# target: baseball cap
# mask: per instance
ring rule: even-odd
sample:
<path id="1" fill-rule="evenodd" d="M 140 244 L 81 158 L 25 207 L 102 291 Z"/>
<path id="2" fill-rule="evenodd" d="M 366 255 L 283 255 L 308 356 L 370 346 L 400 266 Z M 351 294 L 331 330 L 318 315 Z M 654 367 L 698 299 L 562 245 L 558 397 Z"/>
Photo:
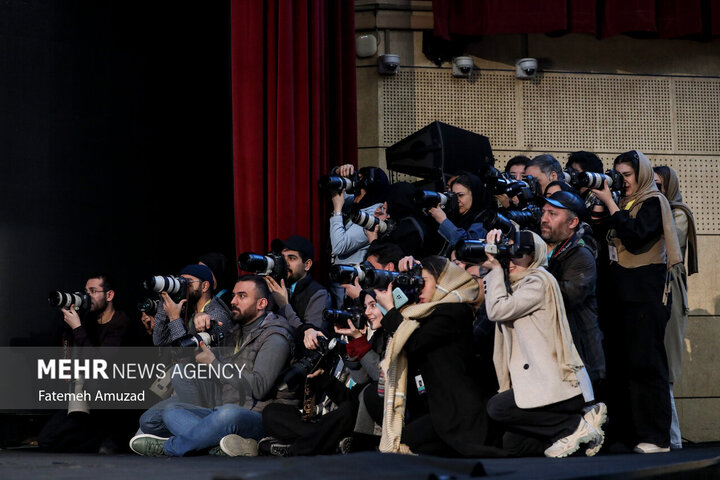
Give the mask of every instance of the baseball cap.
<path id="1" fill-rule="evenodd" d="M 587 212 L 587 210 L 583 201 L 576 193 L 565 191 L 554 192 L 549 198 L 544 198 L 544 202 L 549 204 L 557 208 L 566 209 L 571 211 L 579 217 L 584 218 Z"/>

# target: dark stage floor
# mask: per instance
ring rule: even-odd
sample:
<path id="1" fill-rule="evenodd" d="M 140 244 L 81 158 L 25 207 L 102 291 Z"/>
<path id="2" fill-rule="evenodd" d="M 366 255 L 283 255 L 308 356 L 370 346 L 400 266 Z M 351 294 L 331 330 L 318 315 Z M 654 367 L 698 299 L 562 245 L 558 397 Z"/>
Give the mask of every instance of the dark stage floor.
<path id="1" fill-rule="evenodd" d="M 630 454 L 560 459 L 531 458 L 519 459 L 450 460 L 441 458 L 360 453 L 343 456 L 330 456 L 291 458 L 260 457 L 252 458 L 193 457 L 185 458 L 152 458 L 129 455 L 106 456 L 77 454 L 45 454 L 30 449 L 0 450 L 0 478 L 4 480 L 19 479 L 82 479 L 103 480 L 141 478 L 156 480 L 217 479 L 311 479 L 316 480 L 337 479 L 431 479 L 450 480 L 485 476 L 508 480 L 512 479 L 647 478 L 678 479 L 709 479 L 720 478 L 720 444 L 694 446 L 665 454 L 645 455 Z"/>

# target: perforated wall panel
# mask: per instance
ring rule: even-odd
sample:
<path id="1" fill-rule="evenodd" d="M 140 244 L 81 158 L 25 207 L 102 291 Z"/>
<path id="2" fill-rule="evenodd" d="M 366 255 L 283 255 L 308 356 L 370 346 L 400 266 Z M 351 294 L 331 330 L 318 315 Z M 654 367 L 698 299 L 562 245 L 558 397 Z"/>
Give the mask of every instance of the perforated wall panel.
<path id="1" fill-rule="evenodd" d="M 381 79 L 381 140 L 384 146 L 389 146 L 433 121 L 438 120 L 488 136 L 491 142 L 498 167 L 502 168 L 511 156 L 522 154 L 530 157 L 542 153 L 552 153 L 564 166 L 569 152 L 582 149 L 597 152 L 609 169 L 616 154 L 634 148 L 644 151 L 656 165 L 669 165 L 679 174 L 684 200 L 694 212 L 699 233 L 720 234 L 720 186 L 720 78 L 701 78 L 563 73 L 548 73 L 533 81 L 518 81 L 511 71 L 481 71 L 468 80 L 453 78 L 447 69 L 405 68 L 396 75 Z"/>

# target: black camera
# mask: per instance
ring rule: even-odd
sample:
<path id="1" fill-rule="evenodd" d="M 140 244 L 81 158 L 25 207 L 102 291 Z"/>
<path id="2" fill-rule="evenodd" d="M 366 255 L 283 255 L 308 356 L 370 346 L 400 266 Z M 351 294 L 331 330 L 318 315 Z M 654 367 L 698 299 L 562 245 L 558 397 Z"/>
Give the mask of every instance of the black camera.
<path id="1" fill-rule="evenodd" d="M 360 181 L 357 172 L 350 177 L 344 177 L 336 175 L 327 175 L 320 178 L 319 183 L 320 189 L 334 193 L 341 193 L 344 189 L 347 193 L 352 194 L 359 192 L 360 186 Z"/>
<path id="2" fill-rule="evenodd" d="M 250 272 L 262 276 L 269 276 L 275 280 L 278 284 L 283 280 L 287 280 L 289 271 L 284 256 L 275 252 L 271 252 L 265 255 L 261 255 L 250 252 L 244 252 L 239 256 L 238 261 L 239 268 L 244 271 Z"/>
<path id="3" fill-rule="evenodd" d="M 507 210 L 504 212 L 507 219 L 512 221 L 519 225 L 522 228 L 531 228 L 540 224 L 542 216 L 542 211 L 540 207 L 534 204 L 530 203 L 523 208 L 518 210 Z"/>
<path id="4" fill-rule="evenodd" d="M 153 276 L 144 282 L 145 289 L 158 293 L 165 292 L 176 301 L 186 298 L 187 294 L 187 287 L 188 281 L 185 277 L 179 276 Z"/>
<path id="5" fill-rule="evenodd" d="M 493 195 L 506 195 L 511 198 L 516 197 L 524 204 L 530 203 L 533 199 L 542 197 L 541 189 L 537 179 L 531 176 L 527 176 L 522 180 L 517 180 L 509 176 L 509 174 L 502 173 L 494 167 L 490 167 L 481 173 L 486 187 Z"/>
<path id="6" fill-rule="evenodd" d="M 500 213 L 490 209 L 486 209 L 481 212 L 480 216 L 480 220 L 487 231 L 495 229 L 500 229 L 503 234 L 509 236 L 514 235 L 515 230 L 515 225 L 510 220 Z"/>
<path id="7" fill-rule="evenodd" d="M 184 348 L 199 348 L 201 341 L 207 346 L 214 346 L 219 344 L 224 338 L 224 333 L 220 331 L 211 333 L 209 332 L 200 332 L 193 334 L 187 334 L 179 338 L 172 342 L 172 346 Z"/>
<path id="8" fill-rule="evenodd" d="M 323 316 L 324 320 L 341 328 L 348 328 L 348 320 L 351 320 L 356 329 L 361 330 L 367 325 L 367 318 L 361 308 L 356 306 L 354 306 L 345 310 L 327 309 L 323 310 Z"/>
<path id="9" fill-rule="evenodd" d="M 374 216 L 361 211 L 360 211 L 352 217 L 352 222 L 362 227 L 366 230 L 373 231 L 377 226 L 377 233 L 381 235 L 389 234 L 395 229 L 395 222 L 389 219 L 385 220 L 382 220 Z"/>
<path id="10" fill-rule="evenodd" d="M 370 269 L 366 272 L 363 287 L 382 290 L 387 288 L 391 282 L 396 287 L 400 287 L 404 292 L 406 288 L 421 290 L 424 286 L 424 281 L 421 275 L 422 269 L 421 265 L 417 265 L 409 271 L 405 272 L 394 272 L 376 269 Z"/>
<path id="11" fill-rule="evenodd" d="M 91 301 L 89 294 L 80 292 L 69 293 L 58 291 L 51 291 L 48 295 L 48 300 L 49 304 L 55 307 L 63 309 L 69 309 L 73 304 L 76 311 L 85 311 L 90 309 Z"/>
<path id="12" fill-rule="evenodd" d="M 329 277 L 331 281 L 342 285 L 345 284 L 354 284 L 356 277 L 361 284 L 364 280 L 366 271 L 372 268 L 369 264 L 363 263 L 352 266 L 348 265 L 335 265 L 330 268 Z"/>
<path id="13" fill-rule="evenodd" d="M 450 191 L 441 193 L 432 191 L 420 190 L 413 195 L 413 201 L 418 208 L 427 209 L 437 207 L 441 208 L 447 212 L 456 212 L 458 209 L 457 195 L 453 192 Z"/>
<path id="14" fill-rule="evenodd" d="M 456 255 L 457 259 L 465 263 L 472 264 L 480 264 L 487 260 L 489 253 L 502 262 L 514 258 L 522 257 L 524 254 L 533 253 L 535 248 L 532 233 L 525 231 L 515 232 L 511 242 L 511 238 L 503 234 L 498 244 L 488 244 L 484 241 L 480 240 L 466 240 L 459 243 L 456 248 Z"/>
<path id="15" fill-rule="evenodd" d="M 160 305 L 160 300 L 148 298 L 146 298 L 136 304 L 138 311 L 145 313 L 149 316 L 155 316 L 157 312 Z"/>
<path id="16" fill-rule="evenodd" d="M 290 367 L 283 376 L 279 389 L 294 391 L 308 375 L 318 369 L 321 363 L 330 357 L 330 353 L 342 354 L 345 353 L 344 344 L 335 338 L 329 340 L 324 337 L 317 336 L 318 347 L 314 350 L 307 350 L 307 353 Z"/>

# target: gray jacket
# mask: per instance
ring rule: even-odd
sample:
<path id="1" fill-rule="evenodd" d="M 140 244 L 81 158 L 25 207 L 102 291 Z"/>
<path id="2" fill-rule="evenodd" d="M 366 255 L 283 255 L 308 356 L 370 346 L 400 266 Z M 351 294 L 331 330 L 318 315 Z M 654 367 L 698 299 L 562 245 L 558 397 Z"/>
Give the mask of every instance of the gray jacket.
<path id="1" fill-rule="evenodd" d="M 187 329 L 182 319 L 169 319 L 165 311 L 161 302 L 156 314 L 153 332 L 153 343 L 157 346 L 164 346 L 169 345 L 174 341 L 188 333 L 196 333 L 193 321 L 194 315 L 189 318 Z M 223 327 L 216 327 L 226 335 L 227 335 L 232 324 L 232 317 L 229 309 L 222 300 L 217 297 L 212 297 L 210 303 L 204 308 L 203 312 L 209 315 L 212 321 L 222 323 Z"/>

